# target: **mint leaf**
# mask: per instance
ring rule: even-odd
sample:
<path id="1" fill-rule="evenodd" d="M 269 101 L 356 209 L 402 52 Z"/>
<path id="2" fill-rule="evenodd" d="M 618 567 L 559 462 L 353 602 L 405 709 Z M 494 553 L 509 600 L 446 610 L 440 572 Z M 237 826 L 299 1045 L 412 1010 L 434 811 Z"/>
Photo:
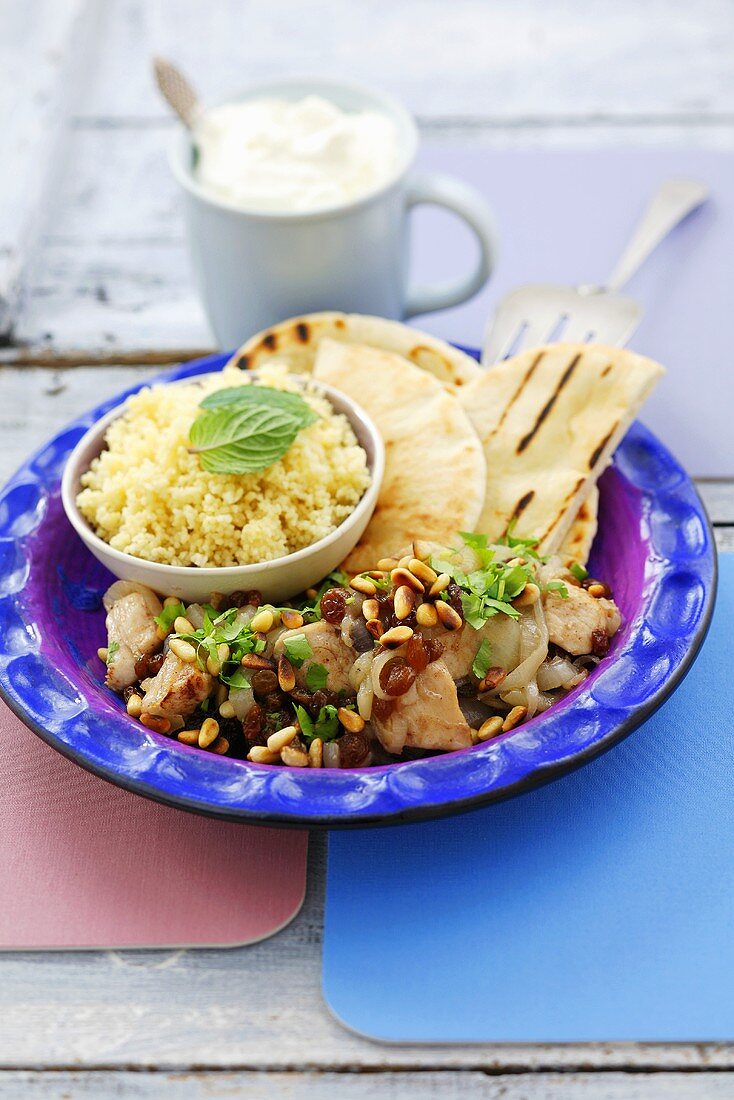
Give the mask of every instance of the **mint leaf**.
<path id="1" fill-rule="evenodd" d="M 248 398 L 211 408 L 204 407 L 193 423 L 189 433 L 192 453 L 199 454 L 201 467 L 207 472 L 240 474 L 261 471 L 273 465 L 287 452 L 300 430 L 317 420 L 317 416 L 299 395 L 288 394 L 297 404 L 281 402 L 282 392 L 264 387 L 252 387 L 260 392 L 258 400 Z M 250 387 L 241 387 L 245 393 L 250 393 Z"/>
<path id="2" fill-rule="evenodd" d="M 284 638 L 284 648 L 287 656 L 293 666 L 299 669 L 306 659 L 314 655 L 305 633 L 300 633 Z"/>
<path id="3" fill-rule="evenodd" d="M 208 394 L 199 404 L 201 409 L 217 409 L 231 406 L 260 405 L 283 410 L 301 421 L 301 426 L 305 427 L 316 419 L 316 415 L 304 399 L 297 393 L 279 390 L 269 387 L 253 384 L 239 387 L 226 387 Z"/>
<path id="4" fill-rule="evenodd" d="M 480 645 L 475 656 L 472 666 L 472 672 L 479 681 L 483 680 L 491 666 L 491 646 L 488 640 L 484 639 Z"/>
<path id="5" fill-rule="evenodd" d="M 314 692 L 325 688 L 328 677 L 328 672 L 324 665 L 317 663 L 312 663 L 306 671 L 305 679 L 308 690 Z"/>

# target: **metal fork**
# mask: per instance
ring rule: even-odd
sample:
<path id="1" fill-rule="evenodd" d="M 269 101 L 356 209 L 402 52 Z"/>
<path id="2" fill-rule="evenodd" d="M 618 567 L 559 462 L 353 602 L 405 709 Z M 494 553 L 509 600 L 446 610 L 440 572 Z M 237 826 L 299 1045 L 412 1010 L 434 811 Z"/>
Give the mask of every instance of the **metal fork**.
<path id="1" fill-rule="evenodd" d="M 638 326 L 642 313 L 641 307 L 632 299 L 618 293 L 667 234 L 690 213 L 707 200 L 708 190 L 704 183 L 684 178 L 673 178 L 663 183 L 655 193 L 633 236 L 605 285 L 582 285 L 576 288 L 547 284 L 530 284 L 512 291 L 502 299 L 486 331 L 481 364 L 487 366 L 527 348 L 559 340 L 624 345 Z"/>

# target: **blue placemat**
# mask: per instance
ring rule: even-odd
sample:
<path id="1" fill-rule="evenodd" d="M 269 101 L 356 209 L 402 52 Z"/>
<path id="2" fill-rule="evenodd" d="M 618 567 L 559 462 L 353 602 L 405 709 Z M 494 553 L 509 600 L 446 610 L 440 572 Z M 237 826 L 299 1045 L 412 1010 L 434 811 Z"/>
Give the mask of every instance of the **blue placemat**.
<path id="1" fill-rule="evenodd" d="M 713 626 L 700 656 L 682 687 L 651 720 L 617 747 L 579 771 L 540 790 L 469 815 L 426 824 L 330 835 L 324 955 L 324 991 L 328 1003 L 342 1023 L 373 1038 L 399 1042 L 562 1042 L 604 1040 L 713 1041 L 734 1038 L 734 557 L 724 554 Z"/>

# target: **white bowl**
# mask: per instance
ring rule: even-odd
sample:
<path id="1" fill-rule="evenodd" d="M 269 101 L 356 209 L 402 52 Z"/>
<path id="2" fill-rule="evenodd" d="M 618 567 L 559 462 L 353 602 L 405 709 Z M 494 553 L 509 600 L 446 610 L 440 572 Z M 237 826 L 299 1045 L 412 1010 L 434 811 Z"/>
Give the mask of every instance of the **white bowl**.
<path id="1" fill-rule="evenodd" d="M 71 524 L 91 553 L 116 577 L 139 582 L 166 596 L 171 595 L 189 602 L 205 602 L 212 591 L 228 594 L 236 590 L 259 590 L 266 602 L 278 603 L 314 585 L 339 565 L 359 541 L 373 513 L 384 474 L 385 460 L 384 442 L 373 422 L 359 406 L 343 393 L 320 383 L 313 383 L 327 398 L 335 410 L 346 415 L 367 458 L 372 482 L 351 514 L 333 532 L 309 546 L 283 557 L 260 563 L 228 567 L 199 568 L 192 566 L 176 566 L 151 562 L 114 549 L 95 534 L 79 511 L 76 502 L 82 475 L 104 448 L 104 437 L 111 422 L 123 414 L 123 404 L 102 418 L 83 436 L 70 455 L 64 470 L 61 489 L 63 507 Z M 190 384 L 207 375 L 200 375 L 171 385 Z"/>

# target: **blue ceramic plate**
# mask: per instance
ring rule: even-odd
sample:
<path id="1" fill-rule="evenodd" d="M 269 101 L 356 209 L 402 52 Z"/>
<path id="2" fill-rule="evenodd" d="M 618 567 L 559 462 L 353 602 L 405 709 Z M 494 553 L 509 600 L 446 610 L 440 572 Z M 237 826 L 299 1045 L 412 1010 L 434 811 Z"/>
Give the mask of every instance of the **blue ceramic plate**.
<path id="1" fill-rule="evenodd" d="M 0 494 L 0 685 L 4 699 L 23 721 L 54 748 L 99 776 L 142 795 L 186 809 L 232 820 L 301 826 L 358 826 L 430 817 L 475 807 L 541 784 L 589 760 L 635 729 L 679 685 L 705 637 L 715 597 L 716 567 L 714 543 L 706 513 L 690 479 L 660 442 L 640 424 L 634 424 L 600 483 L 600 523 L 592 557 L 592 571 L 611 584 L 624 619 L 609 655 L 583 684 L 546 713 L 488 743 L 452 754 L 366 770 L 301 770 L 260 766 L 192 749 L 148 731 L 127 716 L 120 699 L 103 686 L 96 650 L 105 640 L 101 595 L 112 579 L 73 533 L 60 504 L 60 481 L 64 463 L 77 441 L 93 422 L 138 389 L 138 385 L 102 405 L 61 431 L 20 469 Z M 161 374 L 156 380 L 177 380 L 222 367 L 228 357 L 216 355 Z"/>

